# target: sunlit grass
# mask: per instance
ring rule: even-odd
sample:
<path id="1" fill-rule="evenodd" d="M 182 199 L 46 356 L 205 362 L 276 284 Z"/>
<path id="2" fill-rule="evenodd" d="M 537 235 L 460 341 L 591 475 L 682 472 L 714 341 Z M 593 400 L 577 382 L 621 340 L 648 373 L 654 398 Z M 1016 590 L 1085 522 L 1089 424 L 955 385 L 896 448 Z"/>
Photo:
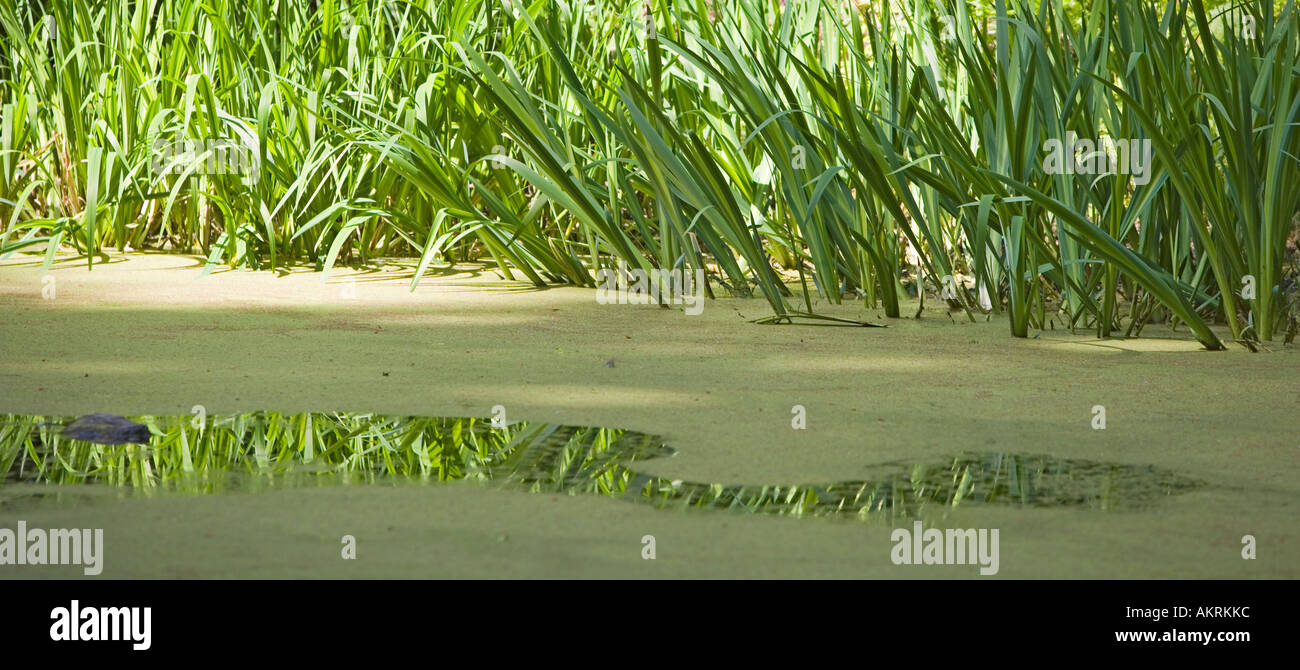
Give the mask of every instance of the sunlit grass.
<path id="1" fill-rule="evenodd" d="M 777 318 L 808 311 L 815 300 L 859 299 L 897 318 L 909 284 L 969 315 L 1007 311 L 1013 336 L 1054 323 L 1131 336 L 1157 321 L 1188 328 L 1209 349 L 1224 346 L 1212 326 L 1222 321 L 1235 339 L 1272 341 L 1295 327 L 1297 254 L 1286 247 L 1300 208 L 1300 25 L 1294 0 L 1232 3 L 1033 0 L 711 1 L 565 0 L 525 3 L 501 0 L 226 3 L 49 0 L 0 6 L 0 117 L 0 250 L 74 248 L 91 264 L 114 250 L 152 248 L 200 254 L 215 266 L 263 269 L 301 263 L 320 270 L 390 255 L 417 259 L 412 288 L 432 265 L 481 259 L 526 282 L 591 286 L 600 267 L 704 269 L 717 290 L 765 297 Z M 1149 181 L 1137 185 L 1126 175 L 1048 174 L 1043 142 L 1071 137 L 1150 140 L 1155 152 Z M 258 166 L 252 173 L 208 169 L 213 152 L 174 160 L 177 171 L 159 174 L 159 142 L 239 142 Z"/>

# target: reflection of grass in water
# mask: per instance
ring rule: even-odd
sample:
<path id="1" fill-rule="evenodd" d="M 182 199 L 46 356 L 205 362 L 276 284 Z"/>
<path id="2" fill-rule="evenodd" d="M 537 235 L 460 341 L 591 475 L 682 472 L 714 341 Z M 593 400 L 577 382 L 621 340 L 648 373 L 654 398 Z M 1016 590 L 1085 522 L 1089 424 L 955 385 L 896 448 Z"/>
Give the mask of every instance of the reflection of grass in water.
<path id="1" fill-rule="evenodd" d="M 147 493 L 160 490 L 194 493 L 391 480 L 443 481 L 473 479 L 536 492 L 589 493 L 645 502 L 661 508 L 711 508 L 799 516 L 911 517 L 927 508 L 987 505 L 1113 509 L 1144 507 L 1161 498 L 1198 486 L 1196 482 L 1158 468 L 1013 454 L 963 454 L 940 463 L 889 463 L 872 466 L 862 480 L 813 485 L 730 485 L 681 481 L 632 471 L 633 462 L 675 453 L 652 435 L 614 429 L 522 423 L 496 430 L 485 419 L 326 413 L 296 414 L 254 413 L 210 418 L 201 431 L 186 417 L 137 417 L 155 433 L 150 446 L 106 446 L 61 438 L 58 425 L 73 418 L 8 415 L 0 426 L 0 471 L 9 473 L 6 479 L 55 484 L 104 483 Z"/>
<path id="2" fill-rule="evenodd" d="M 558 458 L 571 467 L 576 459 L 604 461 L 611 445 L 624 431 L 524 423 L 495 431 L 484 419 L 327 413 L 289 414 L 259 412 L 210 418 L 200 431 L 188 417 L 133 417 L 155 433 L 149 445 L 103 445 L 62 438 L 59 427 L 75 417 L 7 415 L 0 424 L 0 472 L 8 472 L 8 479 L 56 484 L 101 483 L 147 491 L 156 489 L 207 492 L 223 488 L 223 480 L 235 488 L 253 479 L 271 482 L 303 482 L 313 478 L 352 481 L 386 476 L 424 480 L 492 479 L 500 473 L 548 467 Z"/>

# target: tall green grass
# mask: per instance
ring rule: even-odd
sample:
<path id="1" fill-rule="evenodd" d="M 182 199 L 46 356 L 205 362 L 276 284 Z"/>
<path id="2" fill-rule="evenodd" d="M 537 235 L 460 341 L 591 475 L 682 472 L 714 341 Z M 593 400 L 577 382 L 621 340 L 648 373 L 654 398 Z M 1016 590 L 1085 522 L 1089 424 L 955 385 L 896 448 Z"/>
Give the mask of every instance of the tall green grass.
<path id="1" fill-rule="evenodd" d="M 205 255 L 210 267 L 272 268 L 305 262 L 323 270 L 384 255 L 419 259 L 412 288 L 431 264 L 483 259 L 537 284 L 591 285 L 601 267 L 702 269 L 731 294 L 764 296 L 778 317 L 808 313 L 816 301 L 860 300 L 897 318 L 908 292 L 936 292 L 967 315 L 1006 311 L 1013 336 L 1058 326 L 1132 335 L 1155 321 L 1189 329 L 1209 349 L 1223 348 L 1223 323 L 1231 339 L 1273 341 L 1295 313 L 1296 258 L 1287 251 L 1300 207 L 1300 50 L 1295 0 L 1228 3 L 1035 0 L 710 1 L 618 0 L 375 0 L 257 3 L 115 0 L 53 0 L 0 5 L 0 227 L 0 252 L 71 247 L 93 262 L 114 250 L 153 248 Z M 1048 174 L 1043 143 L 1072 137 L 1149 140 L 1154 150 L 1149 182 L 1138 184 L 1127 175 Z M 184 140 L 241 142 L 258 160 L 252 176 L 202 169 L 211 156 L 187 155 L 161 174 L 157 146 Z"/>

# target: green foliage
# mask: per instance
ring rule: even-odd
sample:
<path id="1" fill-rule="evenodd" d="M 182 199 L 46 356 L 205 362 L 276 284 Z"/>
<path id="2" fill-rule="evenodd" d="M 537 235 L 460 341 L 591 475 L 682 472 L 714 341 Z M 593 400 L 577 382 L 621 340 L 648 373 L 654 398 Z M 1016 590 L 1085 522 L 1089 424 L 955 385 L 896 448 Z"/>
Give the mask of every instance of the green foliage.
<path id="1" fill-rule="evenodd" d="M 206 255 L 209 266 L 268 268 L 305 261 L 321 269 L 383 255 L 419 258 L 412 288 L 431 264 L 484 258 L 535 283 L 590 286 L 601 267 L 703 269 L 735 295 L 762 294 L 778 317 L 808 312 L 816 294 L 832 303 L 855 295 L 897 317 L 908 286 L 943 291 L 949 305 L 968 313 L 1007 311 L 1016 337 L 1057 323 L 1135 335 L 1152 320 L 1186 325 L 1207 348 L 1223 347 L 1212 326 L 1222 320 L 1234 339 L 1272 340 L 1292 313 L 1284 287 L 1297 281 L 1287 247 L 1300 207 L 1300 77 L 1295 0 L 1241 2 L 1092 0 L 654 1 L 636 0 L 371 0 L 257 3 L 114 0 L 52 0 L 0 5 L 0 254 L 45 244 L 48 265 L 59 246 L 74 247 L 91 264 L 109 250 L 156 248 Z M 1145 182 L 1123 174 L 1069 174 L 1047 170 L 1045 143 L 1076 138 L 1150 141 L 1154 156 Z M 250 163 L 222 171 L 216 141 L 238 146 Z M 187 142 L 200 149 L 181 155 L 161 149 Z"/>

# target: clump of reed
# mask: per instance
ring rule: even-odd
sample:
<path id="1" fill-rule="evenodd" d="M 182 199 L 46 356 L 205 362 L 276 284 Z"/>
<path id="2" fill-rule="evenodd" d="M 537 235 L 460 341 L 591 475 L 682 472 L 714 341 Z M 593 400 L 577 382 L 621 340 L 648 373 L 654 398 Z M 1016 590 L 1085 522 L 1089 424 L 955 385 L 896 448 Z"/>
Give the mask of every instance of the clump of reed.
<path id="1" fill-rule="evenodd" d="M 1300 207 L 1300 80 L 1296 2 L 1061 0 L 686 1 L 644 0 L 371 0 L 261 3 L 107 0 L 52 0 L 0 6 L 0 110 L 0 254 L 45 244 L 47 265 L 61 246 L 76 248 L 90 265 L 113 249 L 159 248 L 206 255 L 209 266 L 268 268 L 307 262 L 322 270 L 379 256 L 417 257 L 416 283 L 430 265 L 480 258 L 540 285 L 559 281 L 589 287 L 602 267 L 706 269 L 713 283 L 737 295 L 760 294 L 779 317 L 850 297 L 898 317 L 909 288 L 935 292 L 968 315 L 1006 311 L 1014 336 L 1056 325 L 1133 335 L 1154 321 L 1186 326 L 1208 349 L 1222 348 L 1221 322 L 1234 340 L 1271 341 L 1293 327 L 1295 270 L 1286 253 Z M 1045 146 L 1068 146 L 1070 165 L 1115 164 L 1108 138 L 1152 148 L 1147 175 L 1050 169 Z M 239 148 L 235 169 L 214 168 L 215 139 Z M 1075 137 L 1092 144 L 1075 156 Z"/>

